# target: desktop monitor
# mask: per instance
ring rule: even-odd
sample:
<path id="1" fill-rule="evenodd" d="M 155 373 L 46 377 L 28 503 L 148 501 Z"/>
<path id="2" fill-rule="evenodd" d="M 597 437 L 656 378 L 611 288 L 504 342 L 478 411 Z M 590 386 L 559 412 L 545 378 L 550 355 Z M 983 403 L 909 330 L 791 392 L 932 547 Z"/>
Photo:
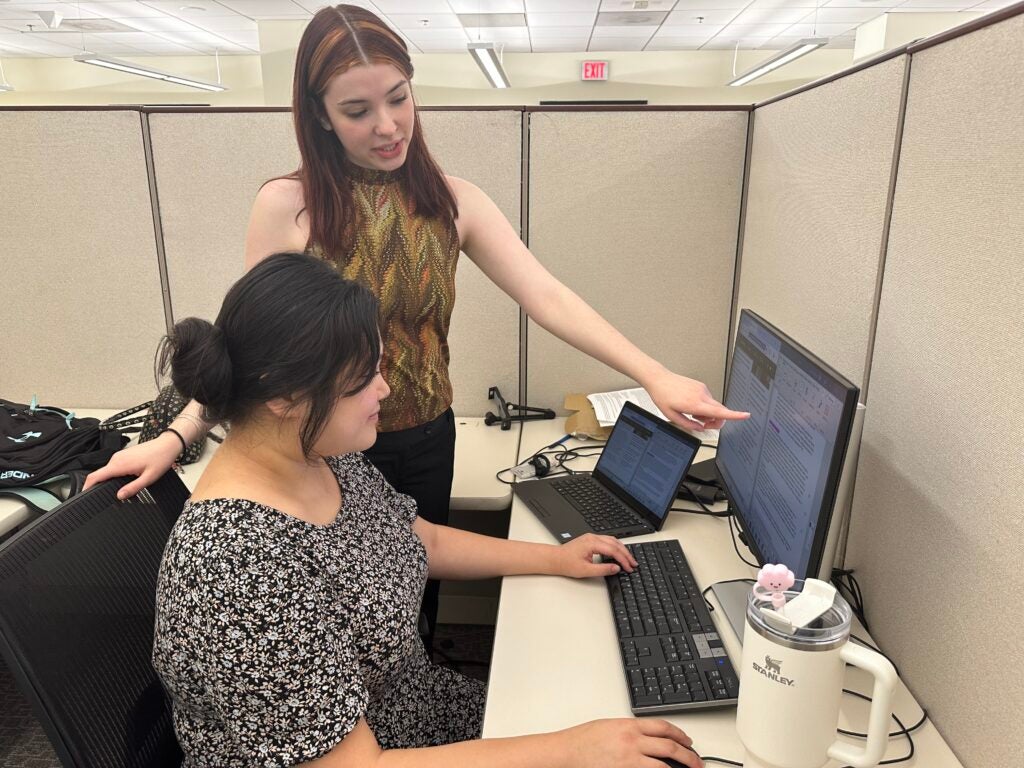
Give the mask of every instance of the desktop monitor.
<path id="1" fill-rule="evenodd" d="M 759 564 L 784 563 L 798 578 L 830 578 L 831 562 L 822 561 L 860 390 L 832 368 L 755 313 L 744 308 L 740 316 L 726 390 L 725 404 L 732 409 L 751 412 L 749 420 L 728 422 L 722 427 L 715 463 L 725 491 L 748 544 Z"/>

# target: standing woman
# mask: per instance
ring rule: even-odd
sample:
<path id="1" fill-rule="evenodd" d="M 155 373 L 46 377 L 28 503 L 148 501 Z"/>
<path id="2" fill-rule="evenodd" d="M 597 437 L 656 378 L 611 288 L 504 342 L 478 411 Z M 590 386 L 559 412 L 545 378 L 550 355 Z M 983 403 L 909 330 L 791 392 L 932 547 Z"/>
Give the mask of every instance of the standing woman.
<path id="1" fill-rule="evenodd" d="M 460 250 L 546 330 L 641 384 L 666 416 L 682 426 L 700 427 L 683 414 L 691 414 L 715 428 L 725 419 L 746 417 L 721 406 L 702 383 L 673 373 L 639 350 L 537 261 L 490 198 L 472 183 L 443 174 L 427 150 L 411 91 L 412 65 L 405 43 L 381 19 L 360 7 L 341 5 L 322 9 L 312 18 L 299 43 L 293 89 L 293 114 L 302 164 L 293 174 L 266 182 L 255 198 L 246 239 L 245 264 L 247 270 L 277 251 L 309 251 L 335 266 L 343 277 L 367 286 L 380 302 L 380 325 L 384 348 L 381 368 L 392 394 L 381 406 L 378 441 L 366 454 L 396 489 L 415 498 L 421 516 L 434 523 L 446 523 L 453 472 L 455 438 L 447 336 L 454 303 L 455 272 Z M 122 488 L 121 496 L 131 496 L 169 469 L 182 445 L 171 433 L 117 454 L 106 467 L 90 475 L 90 484 L 116 475 L 138 474 L 138 480 Z M 172 426 L 191 443 L 206 433 L 201 408 L 193 402 Z M 424 603 L 429 621 L 436 615 L 436 583 Z"/>

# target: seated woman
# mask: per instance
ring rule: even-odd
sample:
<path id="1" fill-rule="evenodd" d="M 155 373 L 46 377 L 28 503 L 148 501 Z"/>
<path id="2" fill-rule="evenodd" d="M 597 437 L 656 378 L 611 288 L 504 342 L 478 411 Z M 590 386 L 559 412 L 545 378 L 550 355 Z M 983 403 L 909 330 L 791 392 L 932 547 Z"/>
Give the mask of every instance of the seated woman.
<path id="1" fill-rule="evenodd" d="M 344 766 L 348 768 L 495 766 L 662 767 L 659 757 L 699 766 L 686 734 L 663 720 L 602 720 L 551 734 L 480 741 L 484 686 L 429 661 L 415 626 L 426 578 L 471 579 L 529 573 L 593 578 L 636 566 L 626 548 L 614 538 L 587 536 L 562 546 L 506 541 L 434 525 L 418 517 L 413 500 L 395 491 L 360 452 L 374 443 L 379 402 L 390 393 L 380 374 L 376 299 L 323 262 L 302 254 L 277 254 L 258 264 L 231 288 L 214 325 L 191 317 L 177 324 L 163 345 L 158 363 L 182 393 L 202 403 L 210 419 L 230 421 L 231 431 L 200 479 L 167 544 L 159 576 L 153 663 L 173 701 L 175 727 L 189 766 Z M 594 554 L 612 558 L 618 563 L 593 563 Z"/>

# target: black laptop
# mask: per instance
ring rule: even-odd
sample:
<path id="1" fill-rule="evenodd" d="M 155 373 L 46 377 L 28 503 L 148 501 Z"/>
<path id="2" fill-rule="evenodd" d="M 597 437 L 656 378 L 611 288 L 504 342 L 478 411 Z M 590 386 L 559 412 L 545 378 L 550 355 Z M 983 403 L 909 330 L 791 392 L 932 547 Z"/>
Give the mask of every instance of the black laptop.
<path id="1" fill-rule="evenodd" d="M 627 401 L 620 413 L 605 447 L 592 474 L 575 474 L 516 483 L 512 488 L 559 542 L 566 542 L 590 531 L 622 538 L 655 532 L 662 528 L 679 487 L 701 444 L 700 440 L 675 426 Z"/>

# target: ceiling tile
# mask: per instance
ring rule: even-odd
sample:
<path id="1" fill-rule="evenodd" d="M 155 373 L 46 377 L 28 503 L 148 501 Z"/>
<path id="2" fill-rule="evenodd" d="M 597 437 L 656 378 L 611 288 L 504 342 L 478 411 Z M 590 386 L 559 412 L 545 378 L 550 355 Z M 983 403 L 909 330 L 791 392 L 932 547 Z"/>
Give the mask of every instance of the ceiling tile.
<path id="1" fill-rule="evenodd" d="M 468 13 L 523 13 L 525 9 L 522 0 L 448 0 L 449 4 L 454 12 L 459 14 Z"/>
<path id="2" fill-rule="evenodd" d="M 392 14 L 388 16 L 388 20 L 401 29 L 412 28 L 459 28 L 463 26 L 457 15 L 453 13 L 445 14 Z"/>
<path id="3" fill-rule="evenodd" d="M 801 23 L 789 27 L 785 30 L 786 36 L 791 36 L 796 35 L 802 37 L 810 37 L 814 36 L 823 37 L 830 37 L 842 34 L 852 29 L 855 25 L 850 23 L 825 24 L 821 23 L 815 24 Z"/>
<path id="4" fill-rule="evenodd" d="M 526 27 L 526 16 L 522 13 L 481 13 L 477 14 L 458 14 L 458 18 L 466 28 L 511 27 Z"/>
<path id="5" fill-rule="evenodd" d="M 338 4 L 336 1 L 328 0 L 293 0 L 293 1 L 312 14 L 325 7 L 332 7 Z M 379 16 L 383 15 L 379 8 L 367 0 L 345 0 L 345 4 L 354 5 L 366 9 Z"/>
<path id="6" fill-rule="evenodd" d="M 801 20 L 807 23 L 813 23 L 816 16 L 818 23 L 855 23 L 860 24 L 871 20 L 884 13 L 886 9 L 872 8 L 821 8 L 816 11 L 812 10 Z"/>
<path id="7" fill-rule="evenodd" d="M 658 28 L 657 26 L 594 26 L 593 37 L 610 38 L 649 38 Z"/>
<path id="8" fill-rule="evenodd" d="M 420 41 L 427 42 L 431 41 L 454 40 L 468 41 L 467 31 L 462 28 L 427 28 L 420 28 L 403 30 L 404 34 L 411 40 L 419 44 Z"/>
<path id="9" fill-rule="evenodd" d="M 258 29 L 257 22 L 237 14 L 232 16 L 203 17 L 196 14 L 183 15 L 178 18 L 200 28 L 216 32 L 254 32 Z"/>
<path id="10" fill-rule="evenodd" d="M 899 11 L 910 8 L 927 8 L 944 9 L 939 12 L 946 12 L 964 10 L 969 10 L 971 3 L 963 0 L 908 0 L 899 5 L 895 10 Z"/>
<path id="11" fill-rule="evenodd" d="M 602 0 L 600 8 L 601 12 L 623 12 L 642 13 L 658 11 L 668 11 L 672 9 L 675 4 L 675 0 L 648 0 L 647 7 L 636 11 L 633 7 L 633 0 Z"/>
<path id="12" fill-rule="evenodd" d="M 129 18 L 160 17 L 164 15 L 161 11 L 145 4 L 140 2 L 129 2 L 119 1 L 117 2 L 92 2 L 82 3 L 82 8 L 90 10 L 102 18 L 110 18 L 114 19 Z M 184 0 L 181 4 L 185 4 Z"/>
<path id="13" fill-rule="evenodd" d="M 121 23 L 140 31 L 149 32 L 186 32 L 195 30 L 197 27 L 189 22 L 180 18 L 163 16 L 158 18 L 130 18 L 122 19 Z"/>
<path id="14" fill-rule="evenodd" d="M 197 18 L 201 15 L 205 18 L 217 16 L 222 17 L 239 17 L 238 13 L 212 0 L 146 0 L 146 4 L 167 14 L 184 18 Z M 182 6 L 192 6 L 204 8 L 202 12 L 181 10 Z"/>
<path id="15" fill-rule="evenodd" d="M 741 12 L 733 19 L 731 23 L 740 24 L 789 24 L 798 22 L 807 15 L 808 9 L 802 8 L 749 8 Z"/>
<path id="16" fill-rule="evenodd" d="M 532 40 L 532 46 L 534 51 L 585 51 L 589 41 L 589 38 L 572 37 L 572 38 Z"/>
<path id="17" fill-rule="evenodd" d="M 727 33 L 738 38 L 773 37 L 785 31 L 790 25 L 786 24 L 778 24 L 765 23 L 761 24 L 729 24 L 726 29 Z"/>
<path id="18" fill-rule="evenodd" d="M 527 13 L 587 12 L 596 13 L 600 5 L 600 0 L 524 0 Z"/>
<path id="19" fill-rule="evenodd" d="M 813 8 L 818 7 L 822 4 L 821 0 L 753 0 L 750 5 L 750 8 L 767 9 L 794 8 L 802 7 L 809 8 Z M 854 3 L 859 3 L 859 0 L 844 0 L 847 4 Z M 890 0 L 893 2 L 899 2 L 902 0 Z"/>
<path id="20" fill-rule="evenodd" d="M 827 49 L 853 49 L 855 46 L 855 39 L 851 37 L 847 37 L 838 37 L 833 39 L 823 47 Z"/>
<path id="21" fill-rule="evenodd" d="M 455 11 L 447 0 L 374 0 L 374 3 L 380 11 L 386 14 L 395 13 L 411 14 L 426 13 L 451 13 Z"/>
<path id="22" fill-rule="evenodd" d="M 493 28 L 466 29 L 467 33 L 470 42 L 529 42 L 530 38 L 528 29 L 524 27 L 510 27 L 504 28 L 497 27 Z"/>
<path id="23" fill-rule="evenodd" d="M 658 26 L 665 20 L 667 12 L 606 13 L 602 12 L 597 15 L 596 25 L 601 26 L 623 27 L 628 26 Z"/>
<path id="24" fill-rule="evenodd" d="M 449 53 L 453 52 L 466 53 L 467 49 L 467 45 L 466 41 L 458 42 L 439 40 L 433 40 L 431 41 L 418 41 L 414 43 L 420 51 L 424 53 L 440 53 L 442 52 Z"/>
<path id="25" fill-rule="evenodd" d="M 592 39 L 588 51 L 593 52 L 599 52 L 606 51 L 610 52 L 619 51 L 631 51 L 642 50 L 646 42 L 646 38 L 632 37 L 634 38 L 608 38 Z"/>
<path id="26" fill-rule="evenodd" d="M 697 23 L 697 18 L 703 18 L 703 23 L 716 24 L 725 24 L 732 20 L 738 13 L 740 9 L 721 9 L 693 8 L 695 9 L 678 10 L 670 13 L 663 24 L 663 28 L 681 25 L 691 25 Z"/>
<path id="27" fill-rule="evenodd" d="M 589 39 L 593 28 L 592 26 L 542 27 L 532 27 L 531 25 L 530 30 L 531 39 L 535 40 L 542 39 L 562 39 L 577 38 L 581 36 L 585 39 Z"/>
<path id="28" fill-rule="evenodd" d="M 821 7 L 835 7 L 888 8 L 898 6 L 902 0 L 825 0 Z"/>
<path id="29" fill-rule="evenodd" d="M 310 16 L 308 11 L 291 0 L 219 0 L 224 6 L 243 15 L 258 19 L 291 18 Z"/>
<path id="30" fill-rule="evenodd" d="M 750 0 L 679 0 L 674 9 L 669 15 L 670 18 L 678 14 L 684 14 L 688 17 L 692 9 L 716 10 L 733 10 L 738 11 L 750 5 Z"/>
<path id="31" fill-rule="evenodd" d="M 686 38 L 678 37 L 666 38 L 654 37 L 643 50 L 648 51 L 694 50 L 697 50 L 707 42 L 707 38 Z"/>
<path id="32" fill-rule="evenodd" d="M 669 27 L 663 25 L 657 32 L 654 39 L 673 38 L 701 38 L 706 39 L 718 33 L 725 28 L 725 25 L 719 24 L 692 24 L 690 25 L 681 25 Z"/>
<path id="33" fill-rule="evenodd" d="M 573 27 L 592 26 L 596 17 L 596 13 L 527 13 L 527 19 L 530 27 Z"/>

